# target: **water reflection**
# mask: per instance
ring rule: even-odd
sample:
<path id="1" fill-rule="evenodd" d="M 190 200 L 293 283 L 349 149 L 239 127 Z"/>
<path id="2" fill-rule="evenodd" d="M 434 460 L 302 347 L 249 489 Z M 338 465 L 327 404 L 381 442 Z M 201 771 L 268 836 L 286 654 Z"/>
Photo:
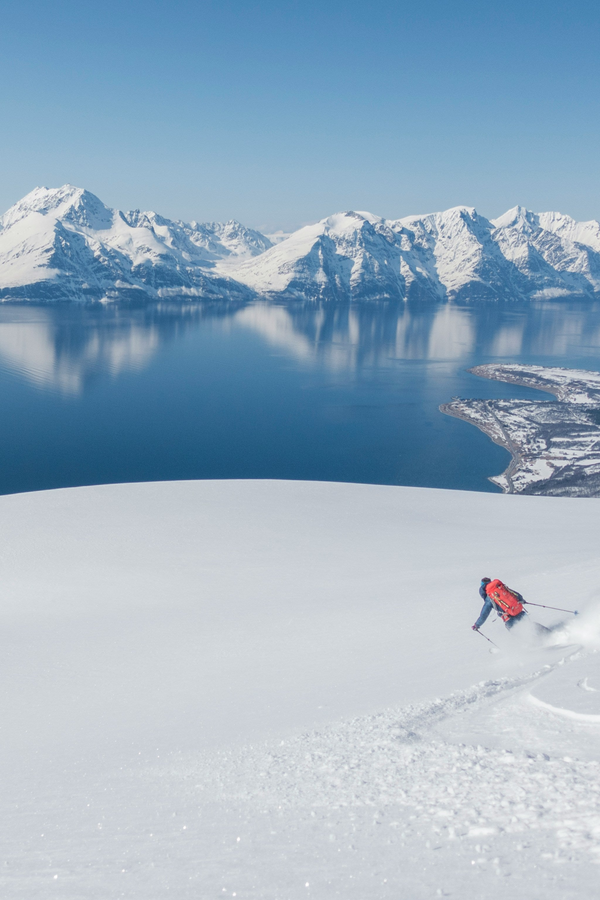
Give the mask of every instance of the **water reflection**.
<path id="1" fill-rule="evenodd" d="M 88 385 L 101 376 L 116 377 L 125 372 L 139 372 L 145 368 L 162 345 L 178 338 L 190 327 L 195 327 L 204 319 L 231 315 L 233 307 L 228 304 L 219 305 L 219 310 L 196 304 L 177 305 L 163 304 L 139 308 L 72 305 L 35 307 L 10 305 L 0 308 L 0 368 L 17 374 L 38 388 L 59 391 L 64 394 L 81 395 Z"/>
<path id="2" fill-rule="evenodd" d="M 399 303 L 373 303 L 358 305 L 299 303 L 283 307 L 265 303 L 241 304 L 156 304 L 137 309 L 75 305 L 50 307 L 8 306 L 0 307 L 0 367 L 17 374 L 39 388 L 78 396 L 100 375 L 114 378 L 126 372 L 142 372 L 163 345 L 181 338 L 188 330 L 217 325 L 224 332 L 239 330 L 258 334 L 271 349 L 307 365 L 320 364 L 334 371 L 387 366 L 398 360 L 442 360 L 468 363 L 497 358 L 517 360 L 549 359 L 557 363 L 576 357 L 596 357 L 600 349 L 600 304 L 552 303 L 538 304 L 485 304 L 466 306 Z"/>
<path id="3" fill-rule="evenodd" d="M 374 304 L 348 306 L 301 304 L 283 307 L 258 303 L 247 307 L 235 314 L 234 324 L 248 328 L 260 334 L 272 346 L 292 355 L 299 360 L 316 360 L 335 370 L 386 364 L 392 359 L 459 359 L 469 355 L 475 342 L 475 333 L 471 311 L 447 305 L 432 307 L 423 305 L 412 308 L 404 304 Z"/>
<path id="4" fill-rule="evenodd" d="M 154 327 L 142 328 L 132 324 L 108 334 L 101 329 L 87 329 L 84 340 L 68 340 L 73 335 L 58 334 L 54 323 L 41 316 L 37 322 L 20 322 L 4 323 L 0 329 L 0 355 L 4 367 L 14 370 L 39 387 L 57 388 L 66 393 L 80 394 L 90 376 L 99 369 L 116 376 L 122 371 L 139 369 L 150 359 L 158 344 L 158 332 Z"/>
<path id="5" fill-rule="evenodd" d="M 248 306 L 234 314 L 232 324 L 252 329 L 266 339 L 270 345 L 301 360 L 322 362 L 334 370 L 387 364 L 392 360 L 467 360 L 473 357 L 502 358 L 595 356 L 600 350 L 600 304 L 551 303 L 541 304 L 482 304 L 478 306 L 387 304 L 370 304 L 349 306 L 302 304 L 280 307 L 260 303 Z"/>

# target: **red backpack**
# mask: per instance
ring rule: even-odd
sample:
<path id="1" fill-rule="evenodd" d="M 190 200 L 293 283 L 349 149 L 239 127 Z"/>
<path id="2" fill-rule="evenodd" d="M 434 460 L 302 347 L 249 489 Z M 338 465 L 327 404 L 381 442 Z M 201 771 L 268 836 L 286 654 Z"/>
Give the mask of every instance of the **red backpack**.
<path id="1" fill-rule="evenodd" d="M 505 622 L 522 612 L 523 605 L 512 591 L 497 578 L 487 584 L 485 589 L 488 596 L 493 602 Z"/>

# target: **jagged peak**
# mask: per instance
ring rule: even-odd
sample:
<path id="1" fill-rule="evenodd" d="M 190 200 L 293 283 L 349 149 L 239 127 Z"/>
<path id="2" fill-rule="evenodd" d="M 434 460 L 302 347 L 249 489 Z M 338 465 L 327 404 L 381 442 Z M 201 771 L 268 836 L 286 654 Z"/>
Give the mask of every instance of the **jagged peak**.
<path id="1" fill-rule="evenodd" d="M 151 210 L 143 211 L 136 209 L 120 213 L 124 221 L 131 227 L 138 227 L 169 226 L 174 224 L 181 225 L 184 223 L 170 220 Z"/>
<path id="2" fill-rule="evenodd" d="M 495 219 L 491 220 L 491 224 L 497 229 L 506 228 L 517 228 L 529 230 L 540 228 L 539 215 L 524 207 L 517 205 L 509 210 L 501 216 Z"/>
<path id="3" fill-rule="evenodd" d="M 336 232 L 352 230 L 363 227 L 365 224 L 372 225 L 383 223 L 384 219 L 367 211 L 363 211 L 345 210 L 331 215 L 306 228 L 313 228 Z"/>
<path id="4" fill-rule="evenodd" d="M 76 220 L 78 224 L 95 228 L 110 227 L 112 219 L 112 211 L 107 208 L 97 196 L 83 188 L 68 184 L 57 188 L 37 187 L 11 207 L 1 218 L 2 226 L 6 228 L 34 213 L 45 215 L 54 215 L 58 218 L 67 220 L 70 218 Z"/>
<path id="5" fill-rule="evenodd" d="M 70 184 L 66 184 L 59 188 L 51 189 L 44 186 L 37 186 L 7 210 L 1 218 L 2 223 L 6 228 L 28 215 L 35 212 L 45 214 L 72 200 L 81 195 L 82 190 Z"/>
<path id="6" fill-rule="evenodd" d="M 478 216 L 476 208 L 464 205 L 457 205 L 443 210 L 426 214 L 414 215 L 403 218 L 408 219 L 426 219 L 435 217 L 439 218 L 440 217 L 450 218 L 465 215 L 465 214 L 472 218 Z"/>
<path id="7" fill-rule="evenodd" d="M 600 224 L 595 220 L 590 220 L 586 222 L 577 223 L 577 220 L 570 216 L 556 211 L 547 211 L 537 214 L 538 218 L 548 224 L 556 223 L 561 225 L 568 224 L 570 225 L 575 224 L 579 224 L 583 226 L 593 224 Z"/>
<path id="8" fill-rule="evenodd" d="M 460 220 L 468 219 L 472 221 L 482 221 L 487 222 L 488 220 L 478 214 L 476 208 L 463 205 L 459 205 L 439 212 L 417 215 L 411 215 L 395 220 L 395 224 L 405 227 L 410 228 L 417 224 L 429 225 L 437 228 L 442 225 Z"/>
<path id="9" fill-rule="evenodd" d="M 580 222 L 567 215 L 556 212 L 547 212 L 538 214 L 541 227 L 557 235 L 561 238 L 591 247 L 596 251 L 600 251 L 600 222 L 594 219 Z"/>
<path id="10" fill-rule="evenodd" d="M 479 215 L 474 207 L 463 205 L 457 205 L 437 214 L 448 218 L 465 215 L 472 219 L 479 218 Z"/>
<path id="11" fill-rule="evenodd" d="M 71 202 L 89 193 L 86 189 L 67 183 L 57 188 L 48 188 L 44 186 L 39 186 L 35 188 L 19 201 L 17 205 L 29 206 L 33 208 L 41 205 L 45 205 L 54 207 L 65 202 Z"/>
<path id="12" fill-rule="evenodd" d="M 515 206 L 497 219 L 491 221 L 496 229 L 516 230 L 528 235 L 540 230 L 552 233 L 561 239 L 588 246 L 600 252 L 600 222 L 593 220 L 580 222 L 568 215 L 555 211 L 536 213 L 521 206 Z"/>
<path id="13" fill-rule="evenodd" d="M 270 246 L 267 252 L 278 257 L 283 253 L 289 253 L 292 246 L 304 248 L 303 252 L 328 235 L 333 237 L 345 235 L 349 237 L 366 226 L 375 226 L 387 224 L 385 219 L 365 211 L 358 212 L 350 210 L 335 213 L 311 224 L 306 225 L 287 235 L 283 241 L 272 242 L 267 236 L 260 236 L 269 240 Z"/>
<path id="14" fill-rule="evenodd" d="M 553 231 L 560 231 L 568 229 L 587 230 L 595 232 L 600 231 L 600 221 L 595 219 L 579 221 L 568 215 L 555 211 L 549 211 L 537 214 L 541 224 L 545 229 Z"/>
<path id="15" fill-rule="evenodd" d="M 262 233 L 239 222 L 239 220 L 234 219 L 230 219 L 225 222 L 215 222 L 199 223 L 195 222 L 191 224 L 195 227 L 211 229 L 216 231 L 225 232 L 232 232 L 241 234 L 256 235 L 260 235 L 264 237 Z"/>

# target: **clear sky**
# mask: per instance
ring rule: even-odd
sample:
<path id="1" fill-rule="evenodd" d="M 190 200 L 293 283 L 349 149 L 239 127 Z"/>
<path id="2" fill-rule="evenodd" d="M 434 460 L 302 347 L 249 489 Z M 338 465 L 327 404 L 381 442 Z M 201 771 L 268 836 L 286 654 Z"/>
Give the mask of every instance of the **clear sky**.
<path id="1" fill-rule="evenodd" d="M 504 0 L 492 4 L 481 0 L 373 0 L 277 0 L 104 0 L 98 4 L 78 0 L 3 0 L 0 24 L 0 211 L 37 185 L 54 186 L 67 182 L 86 187 L 112 207 L 154 209 L 169 217 L 203 220 L 235 218 L 263 230 L 291 229 L 342 209 L 365 209 L 390 218 L 468 204 L 492 218 L 518 203 L 536 210 L 556 209 L 581 219 L 600 218 L 600 3 L 583 0 Z"/>

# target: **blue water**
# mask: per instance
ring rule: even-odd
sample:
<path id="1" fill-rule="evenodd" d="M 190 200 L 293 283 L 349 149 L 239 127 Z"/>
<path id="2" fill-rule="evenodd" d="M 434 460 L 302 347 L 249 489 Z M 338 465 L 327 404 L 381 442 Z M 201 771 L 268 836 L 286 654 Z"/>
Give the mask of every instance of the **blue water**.
<path id="1" fill-rule="evenodd" d="M 186 304 L 164 304 L 137 309 L 67 305 L 48 306 L 8 305 L 0 306 L 0 494 L 96 483 L 197 478 L 279 478 L 348 481 L 497 491 L 487 478 L 504 470 L 510 456 L 469 424 L 440 414 L 438 406 L 454 397 L 549 397 L 534 391 L 475 378 L 465 370 L 472 365 L 499 360 L 600 369 L 600 304 L 554 303 L 541 304 L 411 305 L 372 304 L 363 306 Z"/>

